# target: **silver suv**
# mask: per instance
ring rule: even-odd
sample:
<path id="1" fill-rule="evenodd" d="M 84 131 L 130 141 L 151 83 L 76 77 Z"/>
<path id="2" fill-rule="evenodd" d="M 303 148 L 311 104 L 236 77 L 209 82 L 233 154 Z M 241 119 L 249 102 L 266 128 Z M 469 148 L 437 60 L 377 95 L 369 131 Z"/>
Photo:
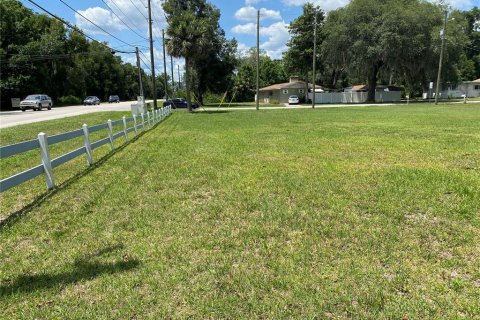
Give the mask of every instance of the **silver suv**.
<path id="1" fill-rule="evenodd" d="M 20 102 L 20 107 L 22 111 L 24 111 L 29 108 L 31 108 L 35 111 L 38 110 L 42 110 L 42 108 L 46 108 L 50 111 L 53 104 L 51 99 L 48 95 L 40 94 L 33 94 L 35 95 L 30 95 L 26 97 L 23 101 Z"/>

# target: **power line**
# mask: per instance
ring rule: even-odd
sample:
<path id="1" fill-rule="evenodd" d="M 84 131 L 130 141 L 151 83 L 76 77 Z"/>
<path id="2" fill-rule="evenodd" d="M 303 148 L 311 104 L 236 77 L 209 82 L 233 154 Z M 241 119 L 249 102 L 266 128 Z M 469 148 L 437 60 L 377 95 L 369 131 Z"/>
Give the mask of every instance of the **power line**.
<path id="1" fill-rule="evenodd" d="M 128 17 L 127 13 L 126 15 L 125 12 L 113 1 L 115 0 L 110 0 L 121 13 L 126 17 Z M 133 26 L 134 25 L 136 28 L 140 30 L 142 28 L 139 28 L 137 24 L 133 23 L 129 18 L 130 23 L 131 21 Z M 104 0 L 101 1 L 103 2 L 111 9 L 108 5 Z M 120 17 L 119 19 L 121 20 Z M 113 13 L 113 10 L 112 11 Z M 117 16 L 118 18 L 118 15 Z"/>
<path id="2" fill-rule="evenodd" d="M 87 38 L 93 41 L 98 43 L 108 49 L 112 51 L 123 53 L 133 53 L 135 52 L 131 52 L 114 49 L 102 42 L 88 35 L 81 30 L 75 26 L 74 26 L 68 22 L 47 10 L 33 1 L 31 0 L 26 0 L 41 10 L 45 12 L 54 18 L 60 21 L 65 25 L 73 30 L 77 31 L 78 32 Z"/>
<path id="3" fill-rule="evenodd" d="M 121 19 L 107 3 L 103 0 L 102 1 L 110 10 L 124 25 L 138 36 L 142 38 L 143 39 L 148 40 L 148 39 L 138 33 L 134 30 Z M 112 1 L 117 7 L 118 9 L 118 6 Z M 121 12 L 125 15 L 123 12 L 123 11 Z M 61 1 L 63 0 L 59 0 Z M 138 26 L 137 27 L 138 29 Z"/>
<path id="4" fill-rule="evenodd" d="M 150 59 L 141 51 L 139 51 L 142 56 L 150 63 Z"/>
<path id="5" fill-rule="evenodd" d="M 133 4 L 146 20 L 148 20 L 148 19 L 136 5 L 132 0 L 129 1 Z M 143 3 L 142 4 L 143 6 Z"/>
<path id="6" fill-rule="evenodd" d="M 133 45 L 128 43 L 113 35 L 86 17 L 73 8 L 69 5 L 63 0 L 60 0 L 63 4 L 79 15 L 83 18 L 88 21 L 92 24 L 96 26 L 98 28 L 112 37 L 123 43 L 132 47 L 136 47 Z"/>
<path id="7" fill-rule="evenodd" d="M 146 70 L 151 70 L 149 66 L 148 68 L 148 64 L 141 58 L 140 59 L 144 66 L 145 71 Z"/>

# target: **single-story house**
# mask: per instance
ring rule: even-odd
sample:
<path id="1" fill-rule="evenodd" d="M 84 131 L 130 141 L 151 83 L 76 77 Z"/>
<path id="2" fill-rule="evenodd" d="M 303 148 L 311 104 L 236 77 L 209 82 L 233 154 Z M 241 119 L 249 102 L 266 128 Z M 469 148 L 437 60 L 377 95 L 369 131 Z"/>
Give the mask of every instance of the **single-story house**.
<path id="1" fill-rule="evenodd" d="M 446 88 L 445 92 L 442 92 L 442 96 L 451 97 L 456 98 L 463 97 L 463 95 L 466 95 L 467 99 L 469 97 L 479 97 L 480 95 L 480 79 L 476 79 L 478 80 L 470 81 L 464 81 L 461 83 L 455 86 L 456 85 L 450 85 Z"/>
<path id="2" fill-rule="evenodd" d="M 464 81 L 458 84 L 448 83 L 442 86 L 439 96 L 442 98 L 461 98 L 465 95 L 467 98 L 472 97 L 480 97 L 480 79 L 470 81 Z M 435 98 L 435 92 L 436 88 L 434 84 L 433 89 L 424 90 L 423 97 L 424 99 L 431 98 Z"/>
<path id="3" fill-rule="evenodd" d="M 306 96 L 307 85 L 305 81 L 300 81 L 298 77 L 291 77 L 289 83 L 284 83 L 276 84 L 259 89 L 259 101 L 262 103 L 270 103 L 275 100 L 281 103 L 288 103 L 289 96 L 296 95 L 302 100 L 304 100 Z M 309 83 L 308 88 L 310 91 L 313 87 L 313 85 Z"/>

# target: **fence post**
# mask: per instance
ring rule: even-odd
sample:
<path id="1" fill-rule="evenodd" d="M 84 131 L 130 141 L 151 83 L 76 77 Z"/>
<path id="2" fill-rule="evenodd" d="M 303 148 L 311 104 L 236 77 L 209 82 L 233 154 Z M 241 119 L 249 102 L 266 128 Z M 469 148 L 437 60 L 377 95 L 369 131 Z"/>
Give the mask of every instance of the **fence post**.
<path id="1" fill-rule="evenodd" d="M 41 131 L 38 135 L 38 139 L 40 147 L 41 158 L 44 169 L 47 186 L 49 190 L 53 188 L 54 188 L 54 181 L 53 170 L 51 165 L 50 156 L 48 148 L 48 142 L 46 134 L 42 132 Z"/>
<path id="2" fill-rule="evenodd" d="M 138 135 L 137 128 L 137 119 L 136 115 L 133 115 L 134 127 L 135 136 L 136 135 Z"/>
<path id="3" fill-rule="evenodd" d="M 112 122 L 110 119 L 107 121 L 108 127 L 108 133 L 110 141 L 111 150 L 114 150 L 115 146 L 114 145 L 113 133 Z"/>
<path id="4" fill-rule="evenodd" d="M 150 128 L 151 126 L 150 111 L 147 111 L 148 124 Z"/>
<path id="5" fill-rule="evenodd" d="M 91 165 L 93 164 L 93 155 L 91 147 L 91 143 L 90 143 L 88 126 L 85 124 L 84 123 L 82 127 L 84 135 L 85 147 L 87 155 L 87 160 L 90 166 Z"/>
<path id="6" fill-rule="evenodd" d="M 145 129 L 145 124 L 144 113 L 141 114 L 142 124 L 142 131 L 146 130 Z"/>
<path id="7" fill-rule="evenodd" d="M 127 126 L 126 117 L 124 116 L 122 117 L 123 123 L 123 129 L 126 142 L 127 140 L 128 142 L 128 137 Z"/>

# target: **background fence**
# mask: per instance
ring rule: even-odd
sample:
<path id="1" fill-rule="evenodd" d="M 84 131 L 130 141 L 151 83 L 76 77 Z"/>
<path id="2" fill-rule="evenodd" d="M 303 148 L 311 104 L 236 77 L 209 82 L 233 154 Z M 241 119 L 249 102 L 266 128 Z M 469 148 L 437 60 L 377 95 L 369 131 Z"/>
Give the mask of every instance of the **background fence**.
<path id="1" fill-rule="evenodd" d="M 36 149 L 40 149 L 41 164 L 14 175 L 6 178 L 0 181 L 0 193 L 18 185 L 28 181 L 42 174 L 45 175 L 47 189 L 52 189 L 55 185 L 55 181 L 53 172 L 53 168 L 57 167 L 84 154 L 89 165 L 94 165 L 93 151 L 98 148 L 106 144 L 110 145 L 111 151 L 115 150 L 115 140 L 123 137 L 127 142 L 129 138 L 129 133 L 134 132 L 136 137 L 141 132 L 147 130 L 167 117 L 171 112 L 171 107 L 164 107 L 138 116 L 126 117 L 116 121 L 109 120 L 105 123 L 89 127 L 85 124 L 80 129 L 48 137 L 44 132 L 39 133 L 36 139 L 0 147 L 0 159 L 2 159 L 32 150 Z M 73 150 L 54 159 L 50 159 L 49 146 L 55 144 L 71 140 L 82 136 L 84 137 L 84 145 L 77 149 Z M 94 142 L 90 142 L 90 133 L 106 129 L 108 136 Z M 123 125 L 123 130 L 118 132 L 113 132 L 113 127 L 118 125 Z"/>
<path id="2" fill-rule="evenodd" d="M 321 93 L 317 92 L 315 95 L 315 102 L 320 104 L 347 103 L 363 103 L 367 101 L 368 92 L 333 92 Z M 375 102 L 401 102 L 401 91 L 383 91 L 381 92 L 376 92 Z M 312 97 L 312 93 L 308 93 L 308 97 L 311 101 Z"/>

